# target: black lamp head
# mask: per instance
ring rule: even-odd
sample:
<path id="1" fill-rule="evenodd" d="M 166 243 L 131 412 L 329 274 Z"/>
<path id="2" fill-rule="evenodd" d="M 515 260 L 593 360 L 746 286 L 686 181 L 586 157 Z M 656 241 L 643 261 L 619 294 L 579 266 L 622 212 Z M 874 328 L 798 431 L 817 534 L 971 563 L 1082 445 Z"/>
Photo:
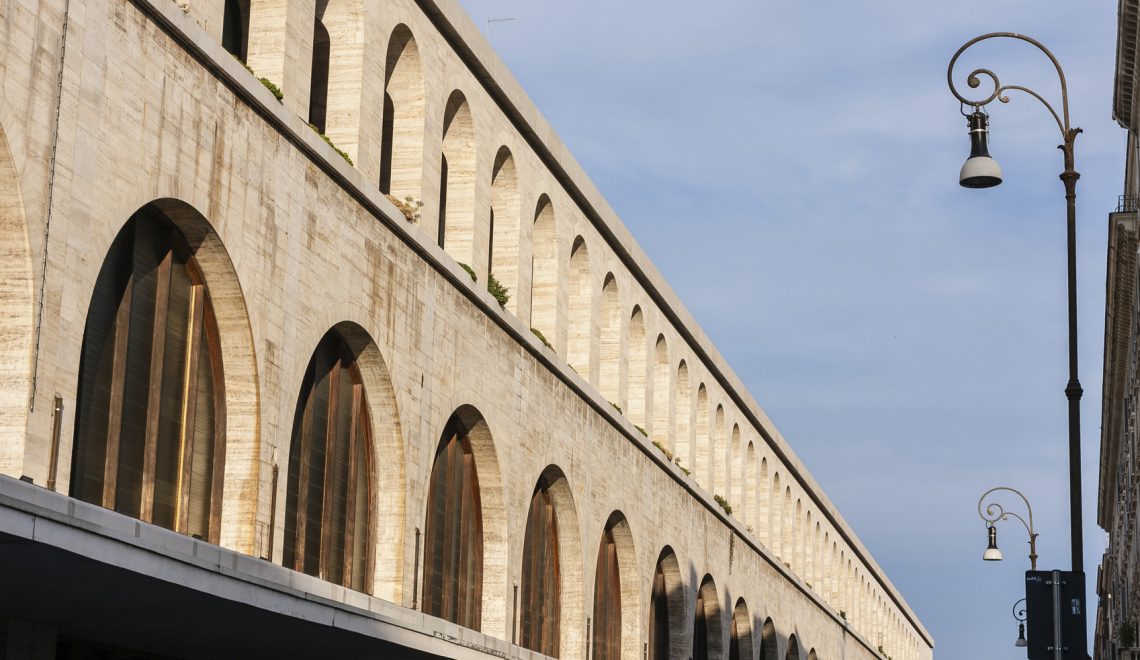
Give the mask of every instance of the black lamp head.
<path id="1" fill-rule="evenodd" d="M 987 142 L 988 138 L 988 116 L 979 109 L 975 109 L 973 113 L 968 116 L 968 122 L 971 145 L 971 152 L 960 173 L 960 185 L 969 188 L 989 188 L 999 185 L 1002 181 L 1002 171 L 994 159 L 989 155 Z"/>

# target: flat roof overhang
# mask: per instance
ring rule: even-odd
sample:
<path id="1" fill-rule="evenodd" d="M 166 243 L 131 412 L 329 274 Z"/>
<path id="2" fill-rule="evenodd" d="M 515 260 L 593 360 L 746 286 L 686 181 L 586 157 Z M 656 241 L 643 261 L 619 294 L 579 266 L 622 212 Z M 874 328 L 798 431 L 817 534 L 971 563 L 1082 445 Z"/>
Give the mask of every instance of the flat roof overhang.
<path id="1" fill-rule="evenodd" d="M 541 658 L 546 657 L 448 622 L 155 526 L 8 477 L 0 476 L 0 583 L 4 596 L 0 601 L 0 618 L 30 621 L 55 627 L 59 635 L 168 656 L 198 658 L 377 658 Z"/>

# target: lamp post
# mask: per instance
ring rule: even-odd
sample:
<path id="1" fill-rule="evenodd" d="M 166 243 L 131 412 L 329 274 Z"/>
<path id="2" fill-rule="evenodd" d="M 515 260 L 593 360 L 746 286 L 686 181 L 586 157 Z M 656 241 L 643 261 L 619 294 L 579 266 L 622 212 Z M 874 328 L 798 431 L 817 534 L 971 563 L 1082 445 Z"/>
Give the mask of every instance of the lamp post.
<path id="1" fill-rule="evenodd" d="M 1038 535 L 1033 531 L 1033 513 L 1028 501 L 1023 494 L 1012 488 L 1001 486 L 986 491 L 979 500 L 978 507 L 979 515 L 986 524 L 989 544 L 983 555 L 983 559 L 987 561 L 1001 561 L 1003 557 L 997 546 L 995 524 L 999 521 L 1006 521 L 1012 517 L 1021 522 L 1028 532 L 1029 537 L 1031 570 L 1036 571 L 1036 540 Z M 983 508 L 983 503 L 988 496 L 999 491 L 1009 492 L 1018 495 L 1026 506 L 1028 514 L 1028 521 L 1020 515 L 1011 511 L 1006 511 L 1000 503 L 992 501 Z"/>
<path id="2" fill-rule="evenodd" d="M 1028 645 L 1025 635 L 1025 625 L 1027 618 L 1025 607 L 1018 609 L 1018 605 L 1025 603 L 1027 599 L 1023 598 L 1014 603 L 1012 610 L 1013 617 L 1018 623 L 1019 634 L 1014 647 L 1027 647 Z"/>
<path id="3" fill-rule="evenodd" d="M 1010 97 L 1005 93 L 1012 90 L 1025 93 L 1040 101 L 1053 117 L 1061 134 L 1064 169 L 1060 176 L 1065 188 L 1067 212 L 1067 257 L 1069 378 L 1065 390 L 1068 401 L 1068 417 L 1071 555 L 1073 572 L 1083 572 L 1080 456 L 1080 401 L 1083 391 L 1078 379 L 1076 283 L 1076 183 L 1080 176 L 1074 167 L 1074 142 L 1081 129 L 1070 126 L 1067 86 L 1064 73 L 1057 59 L 1043 44 L 1028 36 L 1010 32 L 994 32 L 975 37 L 958 49 L 950 60 L 947 76 L 950 91 L 964 107 L 969 106 L 974 110 L 968 115 L 972 147 L 970 158 L 962 168 L 959 182 L 966 187 L 983 188 L 998 185 L 1001 181 L 1001 170 L 989 155 L 986 143 L 988 116 L 982 109 L 996 99 L 1008 104 Z M 993 71 L 982 68 L 973 70 L 966 79 L 970 88 L 981 86 L 980 74 L 990 79 L 994 86 L 992 93 L 979 100 L 970 100 L 958 92 L 953 80 L 954 66 L 961 54 L 976 43 L 994 38 L 1006 38 L 1024 41 L 1038 48 L 1054 65 L 1060 81 L 1062 110 L 1060 114 L 1037 92 L 1021 85 L 1003 85 Z"/>

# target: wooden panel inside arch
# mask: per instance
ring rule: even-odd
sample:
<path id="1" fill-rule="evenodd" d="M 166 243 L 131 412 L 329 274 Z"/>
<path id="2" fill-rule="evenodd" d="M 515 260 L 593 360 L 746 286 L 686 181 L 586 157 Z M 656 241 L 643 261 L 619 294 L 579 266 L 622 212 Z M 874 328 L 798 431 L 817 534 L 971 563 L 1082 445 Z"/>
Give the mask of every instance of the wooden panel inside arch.
<path id="1" fill-rule="evenodd" d="M 456 416 L 448 422 L 434 463 L 429 484 L 425 546 L 423 589 L 424 612 L 478 631 L 481 623 L 483 551 L 482 515 L 478 480 L 474 457 L 466 429 Z"/>
<path id="2" fill-rule="evenodd" d="M 75 449 L 73 453 L 71 496 L 174 530 L 217 543 L 220 529 L 222 475 L 224 471 L 225 416 L 221 353 L 216 322 L 203 277 L 182 235 L 160 211 L 149 205 L 132 216 L 111 247 L 97 280 L 84 334 L 76 412 Z"/>
<path id="3" fill-rule="evenodd" d="M 558 531 L 554 503 L 548 486 L 543 480 L 535 490 L 531 501 L 524 541 L 521 596 L 519 605 L 521 609 L 519 642 L 521 646 L 554 657 L 559 656 L 561 579 L 559 566 Z"/>

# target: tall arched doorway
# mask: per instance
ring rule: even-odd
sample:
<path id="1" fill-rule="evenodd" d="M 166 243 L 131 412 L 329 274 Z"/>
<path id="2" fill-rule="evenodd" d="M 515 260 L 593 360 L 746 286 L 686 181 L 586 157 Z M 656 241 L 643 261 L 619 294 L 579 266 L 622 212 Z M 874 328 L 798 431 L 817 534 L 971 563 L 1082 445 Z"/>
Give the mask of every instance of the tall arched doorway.
<path id="1" fill-rule="evenodd" d="M 157 206 L 149 204 L 134 214 L 116 237 L 100 271 L 88 313 L 81 355 L 70 495 L 173 530 L 217 543 L 220 535 L 225 451 L 225 397 L 221 346 L 213 306 L 202 272 L 184 235 Z"/>
<path id="2" fill-rule="evenodd" d="M 336 329 L 329 331 L 318 345 L 306 369 L 294 419 L 289 458 L 283 561 L 286 566 L 359 591 L 371 591 L 373 565 L 372 520 L 374 515 L 373 488 L 372 427 L 362 373 L 355 354 Z"/>
<path id="3" fill-rule="evenodd" d="M 483 564 L 483 522 L 479 480 L 470 436 L 471 422 L 454 413 L 446 424 L 436 453 L 429 484 L 424 552 L 423 612 L 475 630 L 480 629 L 482 608 Z"/>

